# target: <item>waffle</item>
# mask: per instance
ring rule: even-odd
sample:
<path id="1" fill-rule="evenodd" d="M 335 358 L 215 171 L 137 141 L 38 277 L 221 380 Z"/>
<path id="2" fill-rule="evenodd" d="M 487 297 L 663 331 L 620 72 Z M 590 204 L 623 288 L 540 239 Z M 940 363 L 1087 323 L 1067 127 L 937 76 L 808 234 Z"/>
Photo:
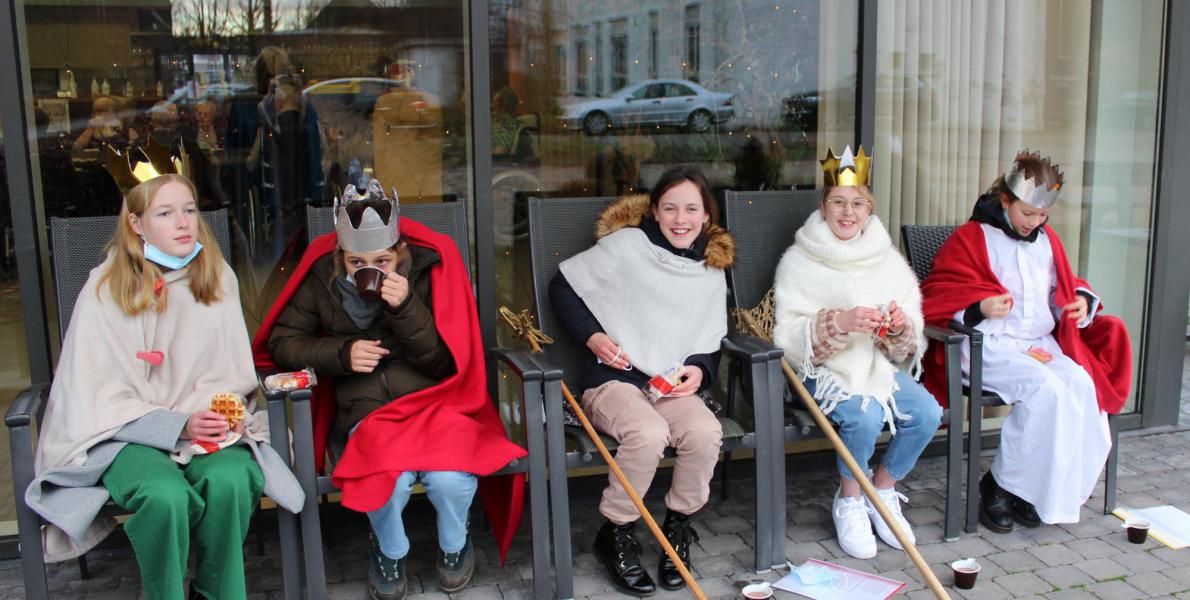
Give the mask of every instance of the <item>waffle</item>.
<path id="1" fill-rule="evenodd" d="M 229 427 L 234 427 L 244 419 L 245 409 L 242 397 L 240 395 L 232 393 L 221 393 L 215 395 L 212 399 L 210 405 L 210 410 L 225 417 Z"/>

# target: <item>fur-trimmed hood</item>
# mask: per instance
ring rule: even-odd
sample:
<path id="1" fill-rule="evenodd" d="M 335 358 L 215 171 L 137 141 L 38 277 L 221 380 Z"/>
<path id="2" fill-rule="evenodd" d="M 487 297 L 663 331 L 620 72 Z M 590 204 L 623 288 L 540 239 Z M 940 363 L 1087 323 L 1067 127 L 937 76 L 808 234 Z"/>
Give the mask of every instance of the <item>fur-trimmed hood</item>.
<path id="1" fill-rule="evenodd" d="M 649 213 L 649 196 L 644 194 L 621 197 L 604 208 L 596 222 L 595 238 L 599 239 L 625 227 L 639 227 L 642 221 Z M 705 251 L 706 266 L 722 269 L 730 268 L 734 262 L 734 239 L 727 230 L 716 224 L 701 234 L 707 238 L 707 245 Z"/>

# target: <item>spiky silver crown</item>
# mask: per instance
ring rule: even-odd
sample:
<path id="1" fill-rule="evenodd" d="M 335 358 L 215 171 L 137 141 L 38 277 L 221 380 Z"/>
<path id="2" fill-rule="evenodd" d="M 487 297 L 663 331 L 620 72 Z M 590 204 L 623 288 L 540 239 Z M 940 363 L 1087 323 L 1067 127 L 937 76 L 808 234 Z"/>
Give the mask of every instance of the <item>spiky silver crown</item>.
<path id="1" fill-rule="evenodd" d="M 335 227 L 338 238 L 338 245 L 344 250 L 350 252 L 372 252 L 390 248 L 400 240 L 398 225 L 399 218 L 399 200 L 394 187 L 390 198 L 386 196 L 378 180 L 372 178 L 367 186 L 365 194 L 361 195 L 352 183 L 346 187 L 341 200 L 337 197 L 334 202 Z M 387 223 L 371 205 L 363 210 L 358 227 L 353 227 L 347 211 L 347 205 L 363 201 L 390 202 L 392 207 Z"/>
<path id="2" fill-rule="evenodd" d="M 1004 176 L 1005 184 L 1017 198 L 1038 209 L 1045 210 L 1050 208 L 1055 204 L 1064 181 L 1064 175 L 1049 157 L 1042 158 L 1039 152 L 1031 152 L 1027 149 L 1017 154 L 1014 160 L 1013 165 Z M 1036 178 L 1030 178 L 1021 164 L 1021 159 L 1032 158 L 1042 163 L 1043 168 Z M 1051 181 L 1052 174 L 1056 174 L 1056 178 Z"/>

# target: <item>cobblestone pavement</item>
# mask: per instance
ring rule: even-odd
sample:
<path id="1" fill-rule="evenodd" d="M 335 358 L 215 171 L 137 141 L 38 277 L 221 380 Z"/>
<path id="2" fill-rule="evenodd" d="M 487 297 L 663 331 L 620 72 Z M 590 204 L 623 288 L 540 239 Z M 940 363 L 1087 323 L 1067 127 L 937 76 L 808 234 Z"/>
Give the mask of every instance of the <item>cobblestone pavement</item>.
<path id="1" fill-rule="evenodd" d="M 1100 515 L 1103 498 L 1102 482 L 1084 508 L 1080 524 L 1021 529 L 1005 536 L 982 529 L 955 542 L 942 542 L 945 458 L 924 458 L 902 487 L 909 500 L 904 512 L 915 528 L 919 550 L 954 598 L 998 599 L 1003 598 L 1099 599 L 1190 598 L 1190 549 L 1173 551 L 1149 539 L 1144 545 L 1129 544 L 1116 517 Z M 907 556 L 882 544 L 876 558 L 864 562 L 846 557 L 835 540 L 828 507 L 837 482 L 827 459 L 810 469 L 803 460 L 790 462 L 786 556 L 798 564 L 811 556 L 907 582 L 900 597 L 933 598 Z M 711 598 L 736 598 L 741 584 L 752 579 L 776 580 L 784 570 L 758 575 L 751 572 L 754 498 L 747 472 L 752 463 L 744 462 L 735 467 L 730 499 L 719 502 L 717 480 L 714 499 L 694 520 L 700 539 L 691 555 L 702 590 Z M 1125 434 L 1121 440 L 1119 504 L 1137 507 L 1171 504 L 1190 513 L 1190 418 L 1179 428 Z M 130 548 L 120 547 L 92 552 L 88 557 L 93 578 L 83 581 L 74 562 L 51 566 L 49 575 L 53 596 L 89 599 L 137 598 L 140 593 L 139 575 Z M 527 517 L 503 567 L 498 564 L 493 538 L 476 527 L 477 571 L 473 586 L 451 598 L 482 599 L 531 598 L 531 544 Z M 603 477 L 593 477 L 571 482 L 575 598 L 622 598 L 611 589 L 604 571 L 591 552 L 590 541 L 601 523 L 596 508 Z M 328 528 L 334 538 L 326 554 L 331 599 L 366 599 L 366 519 L 344 510 L 331 510 Z M 445 598 L 434 582 L 433 512 L 427 501 L 417 500 L 406 511 L 413 547 L 408 566 L 411 599 Z M 280 599 L 280 564 L 275 532 L 267 532 L 263 556 L 256 553 L 255 543 L 250 540 L 246 562 L 252 600 Z M 976 557 L 983 567 L 974 591 L 955 590 L 947 562 L 962 557 Z M 18 561 L 0 561 L 0 599 L 24 598 Z M 669 480 L 660 475 L 646 501 L 655 515 L 664 515 L 663 496 Z M 641 527 L 638 536 L 646 549 L 646 563 L 655 574 L 658 550 Z M 1190 413 L 1190 371 L 1182 392 L 1183 415 Z M 661 592 L 656 598 L 688 598 L 688 593 Z M 795 597 L 778 591 L 778 598 Z M 981 458 L 987 468 L 990 454 Z"/>

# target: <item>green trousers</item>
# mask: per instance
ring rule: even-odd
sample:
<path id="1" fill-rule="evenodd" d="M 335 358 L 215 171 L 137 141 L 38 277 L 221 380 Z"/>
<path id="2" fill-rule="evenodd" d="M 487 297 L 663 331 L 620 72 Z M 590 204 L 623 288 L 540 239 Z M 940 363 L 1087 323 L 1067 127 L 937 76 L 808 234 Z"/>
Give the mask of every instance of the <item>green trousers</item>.
<path id="1" fill-rule="evenodd" d="M 178 465 L 163 451 L 143 445 L 131 444 L 122 449 L 101 479 L 117 504 L 133 513 L 123 526 L 133 546 L 141 572 L 145 599 L 186 600 L 185 581 L 190 543 L 194 540 L 197 572 L 192 587 L 209 599 L 234 600 L 246 598 L 243 547 L 251 518 L 261 496 L 265 478 L 249 450 L 241 446 L 233 446 L 209 455 L 195 456 L 188 465 Z"/>

